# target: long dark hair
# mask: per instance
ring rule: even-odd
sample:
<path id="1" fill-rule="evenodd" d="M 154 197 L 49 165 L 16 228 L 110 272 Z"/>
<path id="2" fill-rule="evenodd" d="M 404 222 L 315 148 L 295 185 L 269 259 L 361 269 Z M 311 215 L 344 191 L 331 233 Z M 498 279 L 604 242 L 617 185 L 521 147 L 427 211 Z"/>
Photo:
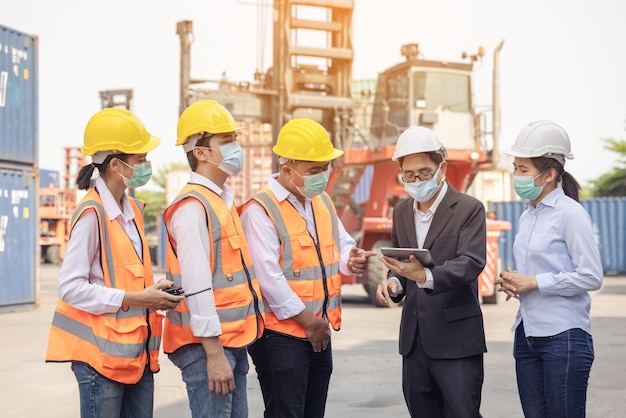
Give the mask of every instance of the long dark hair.
<path id="1" fill-rule="evenodd" d="M 563 165 L 558 161 L 552 158 L 546 157 L 536 157 L 531 159 L 533 164 L 539 171 L 544 172 L 552 168 L 556 169 L 557 175 L 556 182 L 557 186 L 562 180 L 562 187 L 566 195 L 579 202 L 579 191 L 581 188 L 578 182 L 571 174 L 564 170 Z"/>
<path id="2" fill-rule="evenodd" d="M 108 155 L 103 162 L 99 164 L 93 163 L 84 166 L 78 171 L 76 183 L 79 190 L 89 190 L 91 187 L 91 179 L 93 175 L 95 168 L 97 168 L 101 174 L 105 173 L 112 158 L 116 158 L 126 162 L 130 156 L 129 154 L 118 153 L 120 154 L 116 154 Z"/>

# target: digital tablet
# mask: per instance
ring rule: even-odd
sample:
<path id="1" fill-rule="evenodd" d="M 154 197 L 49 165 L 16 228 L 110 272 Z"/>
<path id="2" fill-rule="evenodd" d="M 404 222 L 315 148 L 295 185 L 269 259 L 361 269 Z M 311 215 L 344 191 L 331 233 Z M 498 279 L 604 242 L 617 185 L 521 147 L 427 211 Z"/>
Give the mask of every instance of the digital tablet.
<path id="1" fill-rule="evenodd" d="M 407 260 L 412 253 L 424 266 L 433 266 L 434 264 L 428 249 L 406 248 L 400 248 L 382 247 L 381 251 L 383 255 L 396 258 L 400 260 Z"/>

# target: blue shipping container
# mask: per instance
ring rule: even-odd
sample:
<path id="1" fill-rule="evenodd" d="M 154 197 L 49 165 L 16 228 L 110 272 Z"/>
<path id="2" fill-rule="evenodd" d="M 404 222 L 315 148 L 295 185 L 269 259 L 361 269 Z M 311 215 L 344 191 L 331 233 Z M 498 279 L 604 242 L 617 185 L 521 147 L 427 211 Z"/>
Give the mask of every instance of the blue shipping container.
<path id="1" fill-rule="evenodd" d="M 581 200 L 581 204 L 590 215 L 601 255 L 603 268 L 606 275 L 626 274 L 626 224 L 626 198 L 599 198 Z M 490 204 L 490 209 L 496 211 L 498 219 L 511 222 L 513 228 L 500 234 L 499 253 L 503 268 L 510 267 L 515 269 L 515 263 L 513 257 L 513 242 L 519 227 L 519 218 L 526 207 L 526 202 L 517 201 L 513 202 L 495 202 Z"/>
<path id="2" fill-rule="evenodd" d="M 0 168 L 0 312 L 21 309 L 28 307 L 34 307 L 36 302 L 37 264 L 37 258 L 39 239 L 38 216 L 37 217 L 38 203 L 35 174 L 33 170 L 17 170 Z"/>
<path id="3" fill-rule="evenodd" d="M 58 170 L 54 170 L 40 169 L 40 179 L 39 184 L 40 188 L 44 188 L 53 187 L 57 188 L 60 187 L 60 173 Z"/>
<path id="4" fill-rule="evenodd" d="M 37 37 L 25 34 L 0 25 L 0 164 L 35 165 L 37 161 L 38 133 L 38 41 Z"/>

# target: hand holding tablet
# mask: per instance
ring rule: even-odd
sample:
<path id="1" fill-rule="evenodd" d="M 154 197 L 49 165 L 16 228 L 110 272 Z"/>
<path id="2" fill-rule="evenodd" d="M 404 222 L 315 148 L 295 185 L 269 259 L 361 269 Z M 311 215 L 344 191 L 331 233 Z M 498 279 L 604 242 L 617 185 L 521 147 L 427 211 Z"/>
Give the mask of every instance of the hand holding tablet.
<path id="1" fill-rule="evenodd" d="M 382 247 L 381 251 L 384 256 L 392 257 L 396 258 L 400 260 L 408 260 L 410 255 L 412 254 L 421 262 L 423 266 L 429 267 L 434 265 L 432 258 L 428 249 L 406 248 L 402 248 Z"/>

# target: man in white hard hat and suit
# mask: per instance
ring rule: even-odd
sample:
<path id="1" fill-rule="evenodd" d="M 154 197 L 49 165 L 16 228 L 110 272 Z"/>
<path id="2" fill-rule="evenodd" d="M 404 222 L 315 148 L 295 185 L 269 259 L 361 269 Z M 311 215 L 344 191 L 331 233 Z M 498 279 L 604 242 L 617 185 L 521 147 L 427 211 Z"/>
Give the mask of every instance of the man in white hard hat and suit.
<path id="1" fill-rule="evenodd" d="M 411 197 L 397 205 L 393 213 L 392 243 L 393 247 L 429 249 L 434 265 L 425 267 L 413 254 L 407 262 L 383 256 L 383 262 L 389 269 L 388 278 L 378 285 L 377 296 L 380 303 L 388 303 L 390 297 L 395 303 L 405 299 L 400 326 L 399 350 L 403 358 L 402 388 L 411 417 L 479 417 L 483 379 L 483 355 L 486 351 L 483 321 L 478 292 L 478 277 L 486 264 L 486 219 L 484 207 L 480 201 L 456 190 L 445 180 L 447 151 L 432 131 L 420 126 L 411 126 L 398 137 L 393 160 L 399 162 L 406 190 Z"/>

